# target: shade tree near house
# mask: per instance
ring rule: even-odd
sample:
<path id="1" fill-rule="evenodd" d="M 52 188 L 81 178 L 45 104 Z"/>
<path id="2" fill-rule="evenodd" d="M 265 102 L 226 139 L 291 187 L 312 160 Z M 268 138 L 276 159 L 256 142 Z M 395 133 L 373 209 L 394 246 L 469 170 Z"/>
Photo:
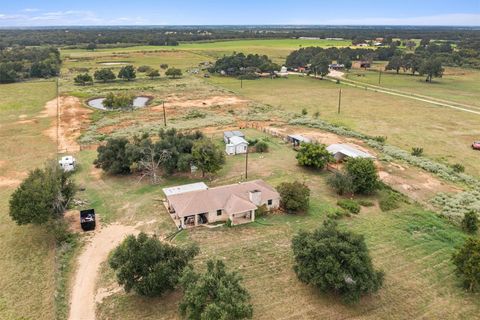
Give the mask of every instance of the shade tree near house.
<path id="1" fill-rule="evenodd" d="M 292 246 L 294 257 L 294 270 L 300 281 L 313 286 L 325 293 L 339 294 L 346 303 L 357 303 L 363 295 L 374 293 L 379 290 L 383 283 L 384 273 L 374 269 L 370 255 L 363 236 L 339 228 L 336 222 L 327 219 L 322 227 L 310 232 L 306 231 L 301 231 L 292 238 Z"/>
<path id="2" fill-rule="evenodd" d="M 452 258 L 453 263 L 456 267 L 455 271 L 458 276 L 462 281 L 463 285 L 467 290 L 472 291 L 480 291 L 480 238 L 476 237 L 469 237 L 464 243 L 453 255 Z"/>
<path id="3" fill-rule="evenodd" d="M 179 306 L 180 312 L 185 318 L 194 320 L 213 319 L 250 319 L 253 315 L 253 308 L 250 302 L 250 296 L 247 290 L 242 286 L 240 276 L 235 272 L 229 272 L 226 267 L 223 261 L 217 260 L 210 260 L 206 262 L 207 268 L 206 272 L 200 274 L 196 272 L 190 267 L 186 268 L 181 279 L 181 284 L 184 291 L 184 295 Z"/>
<path id="4" fill-rule="evenodd" d="M 97 167 L 102 168 L 105 172 L 113 174 L 128 174 L 134 171 L 138 171 L 156 181 L 156 169 L 160 169 L 163 174 L 171 174 L 177 171 L 188 172 L 191 166 L 194 162 L 192 151 L 195 142 L 203 138 L 203 134 L 198 131 L 184 134 L 173 128 L 167 130 L 161 129 L 158 136 L 160 138 L 154 142 L 148 134 L 133 137 L 132 142 L 124 138 L 113 138 L 108 140 L 106 144 L 97 148 L 97 158 L 94 163 Z"/>
<path id="5" fill-rule="evenodd" d="M 18 225 L 33 224 L 44 224 L 61 217 L 74 195 L 76 190 L 75 184 L 70 177 L 70 174 L 60 170 L 52 163 L 41 169 L 37 169 L 30 171 L 27 177 L 13 193 L 10 199 L 10 208 L 9 212 L 10 216 Z"/>
<path id="6" fill-rule="evenodd" d="M 183 271 L 190 263 L 193 258 L 199 253 L 199 248 L 194 245 L 183 247 L 178 247 L 159 240 L 156 236 L 149 236 L 145 233 L 141 233 L 136 237 L 133 235 L 128 236 L 118 247 L 114 249 L 109 259 L 109 265 L 114 270 L 118 283 L 123 286 L 126 292 L 134 291 L 138 294 L 151 297 L 161 295 L 176 288 L 178 284 Z"/>
<path id="7" fill-rule="evenodd" d="M 112 70 L 108 68 L 104 68 L 102 69 L 97 70 L 94 72 L 94 76 L 95 80 L 100 81 L 105 83 L 116 79 L 116 77 Z"/>
<path id="8" fill-rule="evenodd" d="M 326 148 L 325 144 L 302 143 L 296 157 L 299 165 L 319 169 L 323 169 L 329 162 L 333 162 L 334 158 Z"/>
<path id="9" fill-rule="evenodd" d="M 310 191 L 309 187 L 305 184 L 298 181 L 292 182 L 284 182 L 277 186 L 277 190 L 280 195 L 280 205 L 285 211 L 289 213 L 293 213 L 304 212 L 308 210 L 309 206 Z"/>
<path id="10" fill-rule="evenodd" d="M 192 156 L 194 163 L 202 172 L 202 176 L 208 173 L 214 173 L 221 169 L 221 168 L 225 162 L 225 157 L 223 149 L 217 145 L 210 139 L 202 138 L 197 141 L 193 144 L 192 151 Z"/>

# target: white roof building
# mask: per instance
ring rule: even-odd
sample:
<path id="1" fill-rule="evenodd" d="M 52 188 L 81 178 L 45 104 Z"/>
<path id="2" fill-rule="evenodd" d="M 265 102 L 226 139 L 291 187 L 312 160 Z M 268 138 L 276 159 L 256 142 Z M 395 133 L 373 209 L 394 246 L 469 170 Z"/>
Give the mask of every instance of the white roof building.
<path id="1" fill-rule="evenodd" d="M 326 148 L 334 157 L 337 161 L 340 161 L 347 157 L 354 158 L 375 158 L 375 157 L 368 153 L 346 144 L 332 144 Z"/>
<path id="2" fill-rule="evenodd" d="M 162 190 L 166 196 L 170 196 L 184 193 L 193 191 L 206 190 L 208 189 L 208 186 L 203 182 L 199 182 L 197 183 L 187 184 L 183 185 L 165 188 L 162 189 Z"/>
<path id="3" fill-rule="evenodd" d="M 249 143 L 243 138 L 239 136 L 234 136 L 230 138 L 225 150 L 228 155 L 243 154 L 247 152 Z"/>

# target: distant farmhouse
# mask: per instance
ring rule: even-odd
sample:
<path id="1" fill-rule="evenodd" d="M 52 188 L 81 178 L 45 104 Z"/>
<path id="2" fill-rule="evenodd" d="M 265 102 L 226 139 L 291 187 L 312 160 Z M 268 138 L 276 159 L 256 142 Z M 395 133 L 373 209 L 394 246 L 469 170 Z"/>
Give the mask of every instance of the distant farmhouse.
<path id="1" fill-rule="evenodd" d="M 247 182 L 211 188 L 202 182 L 200 183 L 190 184 L 168 188 L 164 188 L 163 191 L 166 196 L 166 206 L 171 216 L 179 228 L 191 227 L 230 220 L 232 225 L 236 225 L 251 222 L 255 220 L 255 211 L 263 205 L 269 210 L 277 209 L 280 204 L 280 195 L 275 189 L 262 180 L 256 180 Z"/>

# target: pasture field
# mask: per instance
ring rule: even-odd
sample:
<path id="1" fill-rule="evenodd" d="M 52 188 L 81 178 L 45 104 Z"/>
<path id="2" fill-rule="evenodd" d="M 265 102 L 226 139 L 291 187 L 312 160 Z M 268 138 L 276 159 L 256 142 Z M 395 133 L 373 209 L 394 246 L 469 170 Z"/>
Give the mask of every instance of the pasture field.
<path id="1" fill-rule="evenodd" d="M 264 79 L 248 81 L 243 81 L 242 89 L 238 80 L 224 77 L 214 77 L 209 80 L 212 84 L 226 88 L 241 96 L 270 106 L 275 110 L 287 112 L 287 116 L 298 115 L 304 107 L 310 116 L 319 111 L 319 117 L 333 123 L 344 126 L 374 136 L 386 136 L 389 143 L 410 151 L 412 147 L 420 147 L 424 148 L 426 156 L 451 164 L 458 163 L 465 165 L 468 173 L 478 176 L 480 171 L 479 153 L 471 149 L 471 142 L 480 138 L 480 130 L 478 126 L 480 115 L 473 114 L 447 108 L 439 107 L 423 102 L 346 86 L 341 86 L 330 81 L 312 79 L 307 77 L 291 76 L 287 79 Z M 341 113 L 337 114 L 339 91 L 340 87 L 342 91 Z"/>
<path id="2" fill-rule="evenodd" d="M 176 54 L 180 51 L 184 51 L 196 53 L 207 56 L 211 59 L 216 59 L 224 55 L 228 55 L 234 52 L 240 52 L 256 54 L 266 54 L 275 62 L 282 63 L 290 52 L 301 47 L 317 46 L 322 47 L 346 47 L 351 45 L 351 40 L 327 40 L 323 39 L 317 40 L 295 39 L 253 39 L 251 40 L 233 40 L 209 42 L 181 43 L 177 46 L 135 46 L 123 48 L 116 48 L 98 49 L 93 52 L 88 52 L 83 49 L 66 49 L 62 50 L 62 55 L 74 58 L 89 56 L 99 56 L 107 54 L 158 51 L 170 51 Z"/>
<path id="3" fill-rule="evenodd" d="M 55 281 L 54 277 L 55 269 L 55 241 L 42 227 L 30 226 L 16 226 L 8 214 L 8 205 L 10 196 L 17 186 L 30 170 L 43 165 L 46 160 L 55 157 L 56 149 L 55 144 L 41 133 L 50 126 L 50 119 L 43 116 L 44 104 L 55 96 L 55 83 L 51 81 L 43 81 L 0 85 L 0 137 L 1 141 L 0 154 L 0 251 L 2 256 L 0 260 L 0 319 L 55 319 L 55 307 L 54 303 Z"/>
<path id="4" fill-rule="evenodd" d="M 427 83 L 424 76 L 417 75 L 413 76 L 408 73 L 401 72 L 397 75 L 394 71 L 382 72 L 380 86 L 405 92 L 428 96 L 434 98 L 475 106 L 480 111 L 479 89 L 480 77 L 480 71 L 472 69 L 455 68 L 447 67 L 442 78 L 434 78 L 433 83 Z M 379 75 L 378 71 L 355 69 L 346 74 L 346 78 L 351 80 L 378 86 Z M 376 67 L 383 69 L 384 64 L 380 64 Z"/>

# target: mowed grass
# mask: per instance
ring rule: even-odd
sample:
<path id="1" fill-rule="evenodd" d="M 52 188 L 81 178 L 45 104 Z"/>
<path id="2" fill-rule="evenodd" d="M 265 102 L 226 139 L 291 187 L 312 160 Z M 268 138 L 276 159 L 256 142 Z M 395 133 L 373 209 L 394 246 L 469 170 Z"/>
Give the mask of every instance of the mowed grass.
<path id="1" fill-rule="evenodd" d="M 352 45 L 350 40 L 327 40 L 323 39 L 317 40 L 295 39 L 251 39 L 246 40 L 235 40 L 189 43 L 182 43 L 178 46 L 135 46 L 123 48 L 118 48 L 98 49 L 94 52 L 90 52 L 80 49 L 68 49 L 62 50 L 63 54 L 73 57 L 96 56 L 100 56 L 106 53 L 110 54 L 126 53 L 161 50 L 159 51 L 169 50 L 178 54 L 179 51 L 189 51 L 198 53 L 209 56 L 211 58 L 216 58 L 236 52 L 240 52 L 256 54 L 266 54 L 276 62 L 280 63 L 284 62 L 285 57 L 292 51 L 304 47 L 314 46 L 323 47 L 344 47 Z"/>
<path id="2" fill-rule="evenodd" d="M 238 80 L 225 77 L 214 77 L 209 80 L 212 84 L 228 89 L 241 96 L 272 106 L 274 110 L 287 112 L 286 118 L 292 117 L 292 113 L 299 114 L 304 107 L 310 116 L 318 111 L 321 119 L 337 124 L 345 126 L 357 131 L 375 136 L 387 136 L 387 142 L 407 150 L 413 147 L 423 147 L 426 156 L 449 164 L 460 163 L 465 166 L 468 173 L 478 176 L 480 171 L 480 153 L 471 149 L 471 142 L 480 139 L 479 115 L 464 112 L 409 99 L 346 86 L 342 86 L 326 80 L 317 80 L 305 77 L 291 76 L 287 79 L 267 79 L 244 81 L 242 89 Z M 342 91 L 341 114 L 337 113 L 340 87 Z M 282 112 L 273 112 L 273 116 L 277 116 Z"/>
<path id="3" fill-rule="evenodd" d="M 8 202 L 11 194 L 15 188 L 15 184 L 25 177 L 28 171 L 42 165 L 45 160 L 54 156 L 55 145 L 41 132 L 50 126 L 50 119 L 37 117 L 43 109 L 44 103 L 55 97 L 55 83 L 51 81 L 42 81 L 4 85 L 0 85 L 0 138 L 1 142 L 0 153 L 0 181 L 11 181 L 11 185 L 0 185 L 0 251 L 2 256 L 0 260 L 0 319 L 55 319 L 54 294 L 55 285 L 54 276 L 55 269 L 54 258 L 54 242 L 52 238 L 42 227 L 30 226 L 17 226 L 10 218 L 8 214 Z M 20 123 L 17 121 L 29 121 L 33 121 Z"/>
<path id="4" fill-rule="evenodd" d="M 409 93 L 413 93 L 428 96 L 439 99 L 451 101 L 475 106 L 480 108 L 480 70 L 447 67 L 442 78 L 434 78 L 432 83 L 427 83 L 424 76 L 417 75 L 413 76 L 408 73 L 404 73 L 400 71 L 399 75 L 394 72 L 382 72 L 380 80 L 380 86 L 403 91 Z M 345 75 L 348 79 L 374 85 L 378 85 L 379 71 L 353 69 Z"/>
<path id="5" fill-rule="evenodd" d="M 310 211 L 300 215 L 277 215 L 258 219 L 258 223 L 238 227 L 213 229 L 199 228 L 185 231 L 174 242 L 181 243 L 195 241 L 202 251 L 193 264 L 200 270 L 204 270 L 207 259 L 220 259 L 243 277 L 243 283 L 250 293 L 254 307 L 254 319 L 335 319 L 356 318 L 360 319 L 463 318 L 474 318 L 480 310 L 480 301 L 476 295 L 465 294 L 454 275 L 450 258 L 454 248 L 462 242 L 465 237 L 462 232 L 438 216 L 415 205 L 403 204 L 401 208 L 392 212 L 382 214 L 377 207 L 363 208 L 361 213 L 340 221 L 341 226 L 364 235 L 371 252 L 375 266 L 386 272 L 385 286 L 377 293 L 363 299 L 358 305 L 350 306 L 341 303 L 339 297 L 322 294 L 313 288 L 299 282 L 293 270 L 293 258 L 290 245 L 292 236 L 301 229 L 311 230 L 321 225 L 329 211 L 334 209 L 337 197 L 326 184 L 328 173 L 301 169 L 296 165 L 295 152 L 278 139 L 268 138 L 270 150 L 267 154 L 251 154 L 249 158 L 249 179 L 261 178 L 275 186 L 280 182 L 298 179 L 307 183 L 312 190 Z M 143 298 L 133 293 L 127 294 L 121 291 L 104 299 L 97 309 L 97 318 L 102 319 L 169 319 L 178 318 L 178 304 L 182 293 L 178 291 L 159 298 Z M 242 178 L 245 158 L 241 156 L 227 157 L 227 164 L 215 180 L 207 182 L 212 186 L 227 183 L 234 183 Z M 142 215 L 149 211 L 149 218 L 157 220 L 158 229 L 154 229 L 157 235 L 164 236 L 172 222 L 163 208 L 150 206 L 134 213 L 122 210 L 116 215 L 148 217 Z M 103 264 L 101 285 L 107 287 L 114 285 L 115 279 L 112 269 Z M 115 189 L 131 178 L 118 179 L 104 176 L 102 182 Z M 159 190 L 132 186 L 133 189 L 149 190 L 150 197 L 156 197 Z M 246 130 L 248 137 L 265 137 L 261 133 L 251 130 Z M 116 206 L 121 207 L 131 201 L 115 197 Z M 166 179 L 161 185 L 171 185 L 180 181 Z M 218 140 L 220 136 L 216 134 L 214 138 Z M 370 200 L 377 201 L 374 195 Z"/>

